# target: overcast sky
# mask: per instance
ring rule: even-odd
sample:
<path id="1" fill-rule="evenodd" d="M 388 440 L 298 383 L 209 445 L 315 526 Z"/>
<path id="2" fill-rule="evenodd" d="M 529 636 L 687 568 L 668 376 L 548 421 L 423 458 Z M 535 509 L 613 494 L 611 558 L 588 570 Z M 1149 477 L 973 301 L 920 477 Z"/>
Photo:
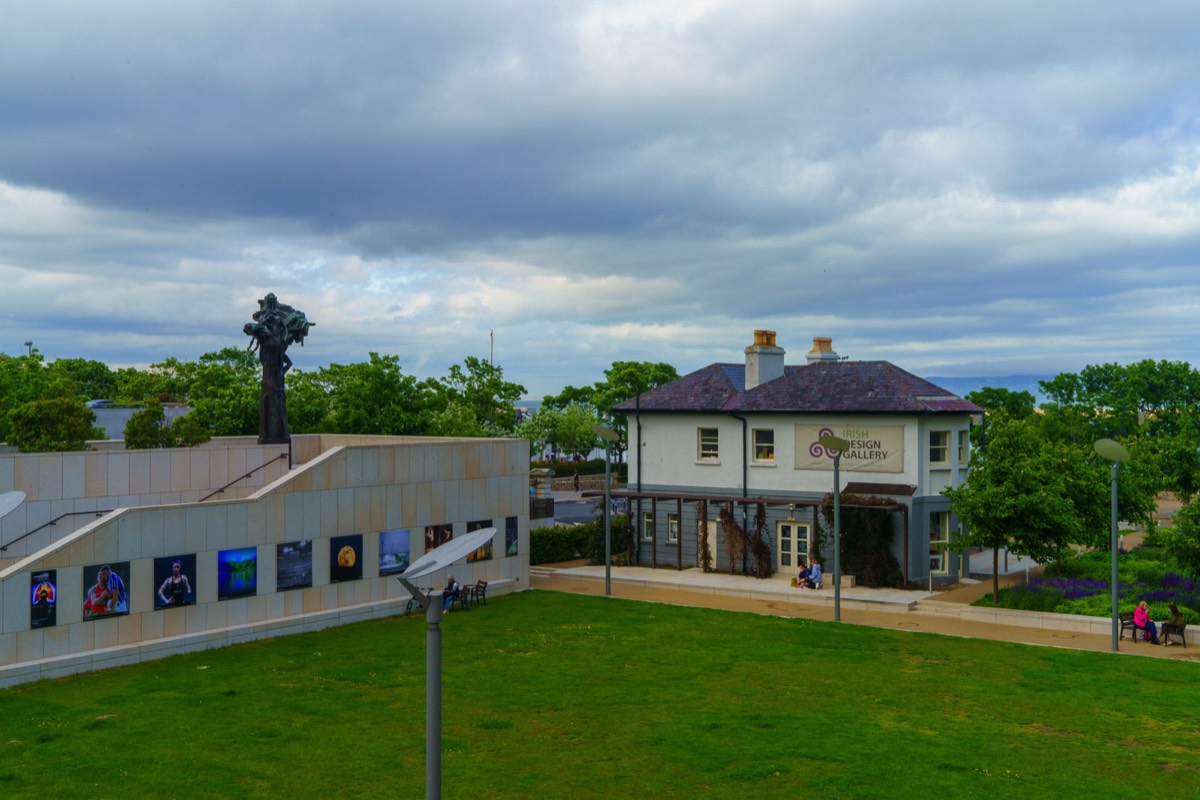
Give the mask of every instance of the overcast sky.
<path id="1" fill-rule="evenodd" d="M 637 0 L 633 2 L 475 1 L 70 2 L 9 0 L 0 27 L 0 352 L 19 354 L 28 339 L 48 358 L 83 357 L 134 367 L 249 343 L 241 329 L 268 291 L 317 322 L 304 348 L 288 351 L 298 368 L 364 361 L 370 351 L 396 355 L 409 375 L 440 377 L 469 354 L 487 359 L 493 330 L 495 362 L 532 397 L 598 381 L 613 360 L 666 361 L 684 373 L 716 361 L 740 362 L 756 328 L 776 330 L 789 363 L 801 363 L 815 336 L 830 336 L 841 356 L 887 360 L 921 375 L 1055 374 L 1093 363 L 1192 359 L 1200 328 L 1200 5 L 1190 2 L 926 2 Z"/>

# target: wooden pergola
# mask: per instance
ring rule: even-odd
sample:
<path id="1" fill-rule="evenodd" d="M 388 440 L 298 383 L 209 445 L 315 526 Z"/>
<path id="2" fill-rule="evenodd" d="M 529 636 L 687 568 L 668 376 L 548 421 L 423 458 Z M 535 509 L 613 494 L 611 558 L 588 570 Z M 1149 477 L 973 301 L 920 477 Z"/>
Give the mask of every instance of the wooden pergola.
<path id="1" fill-rule="evenodd" d="M 788 506 L 792 508 L 810 508 L 814 527 L 819 527 L 818 510 L 825 502 L 824 498 L 766 495 L 735 497 L 728 495 L 643 491 L 617 489 L 609 493 L 612 498 L 626 498 L 628 511 L 634 501 L 649 501 L 652 518 L 657 520 L 659 501 L 674 503 L 681 528 L 676 543 L 676 570 L 683 570 L 683 503 L 706 503 L 726 506 L 732 515 L 735 506 L 740 506 L 747 516 L 750 508 L 760 505 L 767 507 Z M 903 535 L 903 576 L 906 583 L 909 579 L 910 518 L 908 505 L 893 499 L 875 497 L 880 501 L 868 504 L 842 501 L 841 508 L 877 509 L 901 514 Z M 880 484 L 851 484 L 846 485 L 843 495 L 864 493 L 863 489 L 885 490 L 893 494 L 911 495 L 916 490 L 911 487 Z M 654 525 L 650 542 L 652 568 L 658 568 L 657 555 L 658 526 Z M 582 497 L 603 499 L 605 493 L 596 491 L 584 491 Z M 696 553 L 701 551 L 700 541 L 696 541 Z M 638 531 L 631 516 L 631 530 Z M 604 513 L 609 514 L 611 509 L 605 508 Z M 715 566 L 715 553 L 712 560 Z"/>

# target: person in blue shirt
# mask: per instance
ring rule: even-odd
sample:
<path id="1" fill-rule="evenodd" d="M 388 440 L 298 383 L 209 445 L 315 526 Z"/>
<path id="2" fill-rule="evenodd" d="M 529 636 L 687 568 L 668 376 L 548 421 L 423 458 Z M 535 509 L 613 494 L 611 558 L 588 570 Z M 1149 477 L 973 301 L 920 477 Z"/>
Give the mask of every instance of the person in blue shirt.
<path id="1" fill-rule="evenodd" d="M 802 585 L 807 588 L 816 589 L 820 588 L 822 583 L 822 570 L 819 561 L 814 558 L 811 563 L 809 568 L 807 577 L 803 581 Z"/>
<path id="2" fill-rule="evenodd" d="M 451 576 L 449 576 L 443 594 L 443 601 L 444 605 L 443 610 L 444 614 L 449 612 L 452 605 L 459 595 L 460 587 L 457 581 Z"/>

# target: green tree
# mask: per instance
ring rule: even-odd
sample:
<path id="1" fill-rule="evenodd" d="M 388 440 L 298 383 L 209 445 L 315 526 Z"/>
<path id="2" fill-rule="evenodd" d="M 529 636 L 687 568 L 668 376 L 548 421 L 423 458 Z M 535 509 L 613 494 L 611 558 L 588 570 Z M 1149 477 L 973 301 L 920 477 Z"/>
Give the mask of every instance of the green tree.
<path id="1" fill-rule="evenodd" d="M 614 414 L 614 408 L 623 402 L 679 378 L 678 371 L 668 363 L 656 362 L 615 361 L 605 372 L 605 379 L 589 387 L 565 387 L 559 394 L 545 397 L 543 401 L 543 408 L 564 410 L 573 405 L 591 407 L 596 417 L 621 436 L 620 450 L 627 449 L 628 436 L 626 416 L 622 414 Z"/>
<path id="2" fill-rule="evenodd" d="M 306 371 L 299 369 L 291 369 L 285 376 L 287 391 L 287 406 L 289 427 L 292 433 L 319 433 L 333 430 L 330 389 L 321 376 L 320 371 Z"/>
<path id="3" fill-rule="evenodd" d="M 166 420 L 162 404 L 152 400 L 146 407 L 131 416 L 124 429 L 124 445 L 126 449 L 150 449 L 172 447 L 172 438 Z"/>
<path id="4" fill-rule="evenodd" d="M 189 380 L 182 387 L 184 396 L 196 417 L 196 421 L 213 436 L 256 435 L 259 431 L 259 413 L 261 394 L 260 367 L 256 355 L 241 348 L 227 347 L 219 351 L 203 354 L 195 366 L 167 359 L 171 373 L 177 377 L 169 380 Z"/>
<path id="5" fill-rule="evenodd" d="M 1001 547 L 1043 563 L 1060 557 L 1073 544 L 1100 546 L 1106 540 L 1109 500 L 1106 465 L 1087 448 L 1072 443 L 1049 441 L 1040 436 L 1038 427 L 1027 420 L 1015 420 L 1000 412 L 991 419 L 987 448 L 972 450 L 969 482 L 943 491 L 953 510 L 966 527 L 966 532 L 952 539 L 951 546 L 958 552 L 975 545 L 994 549 L 993 598 L 998 592 L 998 551 Z"/>
<path id="6" fill-rule="evenodd" d="M 9 428 L 8 443 L 23 453 L 76 451 L 86 449 L 88 440 L 105 438 L 102 430 L 94 427 L 96 416 L 81 397 L 54 397 L 46 399 L 35 400 L 18 405 L 6 415 Z"/>
<path id="7" fill-rule="evenodd" d="M 467 406 L 458 400 L 451 400 L 440 410 L 434 414 L 431 422 L 429 434 L 439 436 L 470 437 L 483 437 L 487 434 L 483 426 L 476 417 L 473 409 Z"/>
<path id="8" fill-rule="evenodd" d="M 41 353 L 34 349 L 31 354 L 16 356 L 0 355 L 0 409 L 13 409 L 30 402 L 60 397 L 70 397 L 75 394 L 61 375 L 55 375 L 46 367 Z M 0 413 L 0 440 L 13 444 L 9 415 Z"/>
<path id="9" fill-rule="evenodd" d="M 49 364 L 47 368 L 52 378 L 61 380 L 61 385 L 71 394 L 80 396 L 86 399 L 113 398 L 116 387 L 116 375 L 106 364 L 98 361 L 79 358 L 60 358 Z"/>
<path id="10" fill-rule="evenodd" d="M 193 413 L 189 412 L 171 422 L 169 430 L 173 447 L 193 447 L 211 440 L 211 434 Z"/>
<path id="11" fill-rule="evenodd" d="M 420 435 L 429 432 L 436 409 L 443 405 L 439 384 L 435 381 L 417 381 L 414 377 L 403 374 L 396 355 L 383 356 L 371 351 L 368 362 L 348 365 L 332 364 L 320 371 L 320 380 L 329 387 L 330 397 L 332 432 L 361 434 Z"/>
<path id="12" fill-rule="evenodd" d="M 456 400 L 473 412 L 476 420 L 490 433 L 510 432 L 514 427 L 517 415 L 514 403 L 526 392 L 524 386 L 504 380 L 502 368 L 473 356 L 468 356 L 462 366 L 452 364 L 449 375 L 442 383 L 445 393 L 449 399 Z"/>
<path id="13" fill-rule="evenodd" d="M 600 422 L 591 407 L 579 404 L 570 404 L 560 413 L 552 442 L 567 453 L 586 457 L 599 441 L 593 429 Z"/>
<path id="14" fill-rule="evenodd" d="M 554 440 L 559 418 L 562 414 L 562 410 L 543 404 L 536 412 L 525 417 L 516 427 L 514 434 L 519 437 L 530 440 L 530 453 L 538 458 Z"/>
<path id="15" fill-rule="evenodd" d="M 985 387 L 977 391 L 968 393 L 965 399 L 985 409 L 989 413 L 1002 412 L 1014 419 L 1025 419 L 1034 413 L 1036 402 L 1034 395 L 1026 391 L 1013 391 L 1005 388 L 991 387 Z"/>

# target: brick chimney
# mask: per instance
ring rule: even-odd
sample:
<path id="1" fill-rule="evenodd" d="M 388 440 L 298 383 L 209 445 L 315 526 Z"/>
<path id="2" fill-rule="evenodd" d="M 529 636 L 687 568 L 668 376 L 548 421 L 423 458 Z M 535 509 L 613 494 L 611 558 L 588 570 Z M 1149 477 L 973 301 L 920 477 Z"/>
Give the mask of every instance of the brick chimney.
<path id="1" fill-rule="evenodd" d="M 832 339 L 828 337 L 814 337 L 813 342 L 813 348 L 807 353 L 806 357 L 807 363 L 836 363 L 841 360 L 838 355 L 832 348 Z"/>
<path id="2" fill-rule="evenodd" d="M 775 344 L 776 331 L 756 330 L 754 334 L 754 344 L 745 349 L 745 389 L 749 390 L 784 375 L 784 350 Z"/>

